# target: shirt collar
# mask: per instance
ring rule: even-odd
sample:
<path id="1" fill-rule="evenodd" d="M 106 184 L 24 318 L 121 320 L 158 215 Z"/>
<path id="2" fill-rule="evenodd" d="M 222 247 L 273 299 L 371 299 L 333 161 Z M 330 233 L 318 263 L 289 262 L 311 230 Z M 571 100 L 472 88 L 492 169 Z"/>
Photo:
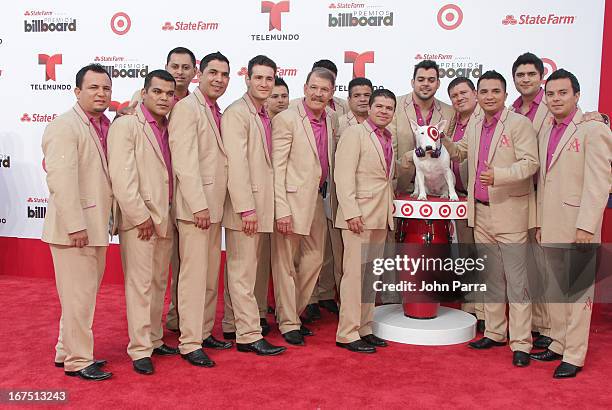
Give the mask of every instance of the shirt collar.
<path id="1" fill-rule="evenodd" d="M 544 94 L 544 89 L 540 88 L 537 95 L 536 96 L 532 102 L 532 107 L 533 105 L 534 104 L 539 105 L 541 102 L 543 98 Z M 523 99 L 520 95 L 514 102 L 513 104 L 513 108 L 517 111 L 519 110 L 523 103 Z"/>
<path id="2" fill-rule="evenodd" d="M 387 138 L 391 138 L 392 136 L 390 131 L 385 128 L 381 131 L 371 120 L 369 117 L 366 121 L 378 136 L 383 136 Z"/>
<path id="3" fill-rule="evenodd" d="M 555 118 L 554 122 L 556 126 L 560 126 L 563 125 L 567 127 L 571 122 L 577 111 L 577 108 L 574 108 L 574 110 L 560 122 L 557 122 Z"/>
<path id="4" fill-rule="evenodd" d="M 99 122 L 96 117 L 86 111 L 81 107 L 81 108 L 86 115 L 88 119 L 91 123 L 96 125 L 96 126 L 100 124 L 100 122 L 104 125 L 110 125 L 110 121 L 106 115 L 101 113 L 100 120 Z"/>
<path id="5" fill-rule="evenodd" d="M 144 116 L 148 123 L 157 127 L 158 127 L 158 123 L 157 122 L 150 112 L 142 102 L 141 104 L 141 108 Z M 164 116 L 162 119 L 162 127 L 165 127 L 167 122 L 167 118 Z"/>
<path id="6" fill-rule="evenodd" d="M 487 123 L 486 118 L 483 122 L 483 125 L 488 128 L 493 126 L 496 125 L 500 118 L 503 111 L 503 109 L 499 111 L 494 115 L 489 123 Z"/>
<path id="7" fill-rule="evenodd" d="M 317 119 L 309 108 L 306 104 L 305 101 L 305 97 L 302 101 L 303 106 L 310 121 L 320 121 L 322 122 L 326 120 L 326 110 L 323 110 L 320 119 Z"/>
<path id="8" fill-rule="evenodd" d="M 212 102 L 206 94 L 202 93 L 206 102 L 210 109 L 216 111 L 220 111 L 220 109 L 216 101 L 214 102 Z"/>

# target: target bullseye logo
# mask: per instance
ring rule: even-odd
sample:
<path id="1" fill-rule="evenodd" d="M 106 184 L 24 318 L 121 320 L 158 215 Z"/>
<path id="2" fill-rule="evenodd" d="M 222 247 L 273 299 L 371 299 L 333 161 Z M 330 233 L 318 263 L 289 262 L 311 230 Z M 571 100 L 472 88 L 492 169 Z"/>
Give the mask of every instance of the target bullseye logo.
<path id="1" fill-rule="evenodd" d="M 395 203 L 393 203 L 392 208 L 392 215 L 395 215 L 396 209 Z"/>
<path id="2" fill-rule="evenodd" d="M 457 208 L 457 215 L 460 217 L 464 217 L 466 214 L 466 206 L 464 205 L 459 205 Z"/>
<path id="3" fill-rule="evenodd" d="M 421 206 L 419 211 L 421 215 L 421 216 L 426 217 L 432 216 L 431 215 L 433 211 L 432 207 L 428 204 L 425 204 Z"/>
<path id="4" fill-rule="evenodd" d="M 443 29 L 448 30 L 453 30 L 460 26 L 462 22 L 463 18 L 463 13 L 461 9 L 456 5 L 452 4 L 447 4 L 440 9 L 437 15 L 437 19 L 438 23 Z"/>
<path id="5" fill-rule="evenodd" d="M 444 218 L 448 217 L 450 215 L 451 211 L 451 209 L 449 205 L 442 205 L 439 209 L 439 214 Z"/>
<path id="6" fill-rule="evenodd" d="M 402 205 L 401 210 L 401 214 L 405 216 L 411 216 L 413 212 L 413 206 L 408 203 L 406 203 Z"/>
<path id="7" fill-rule="evenodd" d="M 427 130 L 427 133 L 430 138 L 436 142 L 439 137 L 439 132 L 436 127 L 430 126 L 429 126 Z"/>
<path id="8" fill-rule="evenodd" d="M 552 60 L 548 58 L 541 58 L 543 63 L 544 63 L 544 72 L 542 76 L 542 84 L 546 83 L 545 78 L 546 78 L 553 72 L 557 70 L 557 66 L 555 62 Z"/>
<path id="9" fill-rule="evenodd" d="M 111 19 L 110 24 L 111 29 L 115 34 L 119 35 L 123 35 L 129 32 L 131 25 L 131 19 L 126 13 L 122 12 L 118 12 L 113 15 Z"/>

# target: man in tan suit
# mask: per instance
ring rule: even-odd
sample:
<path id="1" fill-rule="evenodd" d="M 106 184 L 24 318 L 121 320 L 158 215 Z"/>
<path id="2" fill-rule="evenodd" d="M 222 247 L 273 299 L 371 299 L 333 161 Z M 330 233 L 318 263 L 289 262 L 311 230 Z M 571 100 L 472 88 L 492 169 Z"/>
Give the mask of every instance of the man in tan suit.
<path id="1" fill-rule="evenodd" d="M 274 170 L 274 180 L 276 229 L 272 237 L 272 252 L 275 257 L 272 263 L 275 293 L 278 304 L 276 311 L 280 331 L 287 342 L 296 345 L 304 345 L 303 335 L 313 335 L 301 322 L 299 316 L 308 304 L 321 270 L 325 249 L 325 233 L 327 229 L 324 200 L 330 200 L 334 189 L 332 163 L 334 132 L 332 120 L 326 113 L 326 107 L 335 85 L 335 77 L 328 69 L 316 68 L 307 75 L 302 103 L 294 106 L 276 116 L 273 123 L 272 161 Z"/>
<path id="2" fill-rule="evenodd" d="M 394 137 L 394 146 L 396 158 L 399 162 L 406 152 L 413 150 L 415 146 L 415 137 L 410 124 L 410 120 L 417 122 L 420 126 L 438 123 L 445 119 L 449 124 L 454 115 L 454 111 L 451 106 L 442 102 L 435 98 L 435 94 L 440 85 L 438 64 L 430 60 L 424 60 L 415 65 L 411 84 L 414 91 L 398 98 L 394 119 L 388 127 Z M 401 193 L 413 193 L 413 181 L 416 171 L 413 164 L 405 168 L 399 168 L 396 192 Z"/>
<path id="3" fill-rule="evenodd" d="M 150 355 L 177 355 L 178 350 L 163 344 L 162 315 L 172 246 L 173 222 L 170 214 L 174 183 L 168 140 L 167 120 L 166 116 L 170 110 L 175 88 L 175 79 L 165 70 L 153 70 L 146 76 L 142 94 L 142 103 L 136 107 L 135 114 L 118 118 L 110 127 L 108 139 L 108 164 L 114 194 L 121 210 L 117 215 L 122 262 L 125 279 L 125 288 L 129 338 L 127 352 L 133 362 L 133 367 L 136 372 L 147 375 L 155 371 Z"/>
<path id="4" fill-rule="evenodd" d="M 42 146 L 47 174 L 47 180 L 50 196 L 41 240 L 49 244 L 54 266 L 57 289 L 62 309 L 55 359 L 55 366 L 64 368 L 66 376 L 78 376 L 87 380 L 102 380 L 111 377 L 112 373 L 99 370 L 107 361 L 94 361 L 92 327 L 97 294 L 104 271 L 109 236 L 108 227 L 114 200 L 108 170 L 106 155 L 106 139 L 110 122 L 104 113 L 111 101 L 111 79 L 102 66 L 93 64 L 78 70 L 75 91 L 77 105 L 51 122 L 47 127 L 42 138 Z"/>
<path id="5" fill-rule="evenodd" d="M 264 105 L 273 88 L 276 64 L 266 56 L 258 55 L 249 61 L 246 79 L 247 92 L 226 109 L 222 119 L 221 128 L 228 161 L 228 195 L 224 206 L 223 225 L 226 229 L 227 279 L 230 301 L 235 319 L 237 349 L 242 352 L 254 352 L 260 355 L 275 355 L 283 352 L 287 348 L 270 345 L 262 336 L 257 303 L 253 293 L 255 286 L 258 258 L 258 251 L 261 235 L 272 232 L 274 219 L 274 196 L 273 173 L 271 158 L 271 124 Z"/>
<path id="6" fill-rule="evenodd" d="M 392 182 L 395 168 L 392 135 L 386 128 L 392 120 L 395 109 L 396 97 L 390 90 L 378 89 L 371 94 L 369 117 L 364 123 L 348 127 L 340 138 L 336 154 L 337 165 L 335 175 L 338 206 L 336 226 L 342 229 L 342 236 L 344 244 L 343 267 L 343 274 L 340 285 L 340 315 L 336 339 L 336 344 L 351 351 L 363 353 L 375 353 L 377 347 L 388 346 L 385 341 L 372 334 L 372 326 L 374 307 L 374 299 L 362 301 L 362 294 L 369 294 L 361 289 L 365 285 L 362 279 L 372 274 L 363 269 L 366 262 L 383 256 L 387 232 L 394 229 L 393 214 L 393 191 Z M 367 249 L 365 262 L 362 257 L 364 245 Z"/>
<path id="7" fill-rule="evenodd" d="M 453 160 L 463 161 L 467 156 L 469 169 L 468 195 L 468 225 L 474 227 L 474 237 L 479 253 L 487 256 L 487 265 L 484 273 L 487 290 L 484 307 L 486 328 L 483 338 L 469 344 L 474 349 L 485 349 L 506 344 L 508 329 L 505 299 L 509 302 L 509 321 L 510 347 L 513 352 L 513 365 L 521 367 L 527 366 L 532 345 L 531 332 L 531 310 L 526 263 L 527 251 L 527 231 L 535 222 L 535 198 L 532 177 L 538 167 L 537 141 L 533 128 L 527 119 L 506 109 L 504 105 L 507 96 L 505 78 L 495 71 L 488 71 L 482 75 L 478 82 L 478 101 L 484 112 L 483 118 L 468 129 L 463 139 L 455 144 L 444 137 L 443 142 Z"/>
<path id="8" fill-rule="evenodd" d="M 183 357 L 195 366 L 212 367 L 214 363 L 200 347 L 222 350 L 231 348 L 232 343 L 218 340 L 212 336 L 217 304 L 221 248 L 221 228 L 227 185 L 227 156 L 220 130 L 221 113 L 216 100 L 225 93 L 229 80 L 229 60 L 222 54 L 217 52 L 206 55 L 200 62 L 199 86 L 193 93 L 175 105 L 170 122 L 170 146 L 173 157 L 173 167 L 177 177 L 176 214 L 179 237 L 179 254 L 181 262 L 177 285 L 179 322 L 181 334 L 179 348 Z"/>
<path id="9" fill-rule="evenodd" d="M 569 277 L 578 277 L 579 273 L 572 270 L 579 265 L 574 263 L 581 253 L 590 258 L 588 269 L 595 270 L 595 252 L 577 252 L 570 248 L 583 247 L 594 249 L 601 241 L 601 231 L 603 216 L 612 182 L 612 132 L 604 124 L 594 121 L 584 122 L 582 113 L 577 107 L 580 94 L 579 82 L 574 75 L 561 68 L 549 76 L 545 87 L 546 99 L 554 118 L 554 124 L 545 124 L 539 134 L 540 170 L 537 197 L 537 227 L 536 238 L 543 246 L 547 272 L 547 283 L 552 342 L 546 350 L 530 355 L 533 359 L 541 361 L 563 360 L 552 376 L 558 378 L 574 377 L 583 368 L 587 350 L 594 291 L 594 276 L 588 278 L 581 293 L 568 288 Z"/>

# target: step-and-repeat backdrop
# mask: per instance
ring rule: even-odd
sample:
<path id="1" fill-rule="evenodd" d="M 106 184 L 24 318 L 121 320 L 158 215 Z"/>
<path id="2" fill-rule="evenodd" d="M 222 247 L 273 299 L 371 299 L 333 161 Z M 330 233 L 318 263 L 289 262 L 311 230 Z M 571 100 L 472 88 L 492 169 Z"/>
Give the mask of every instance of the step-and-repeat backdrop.
<path id="1" fill-rule="evenodd" d="M 74 104 L 75 72 L 92 61 L 107 67 L 113 79 L 113 102 L 108 116 L 128 102 L 135 89 L 141 88 L 147 72 L 164 67 L 167 52 L 178 45 L 188 47 L 199 57 L 219 49 L 231 61 L 231 79 L 227 93 L 219 100 L 222 108 L 243 94 L 247 61 L 260 52 L 274 59 L 288 84 L 291 98 L 301 96 L 306 74 L 314 61 L 324 58 L 334 60 L 339 70 L 336 95 L 346 99 L 348 82 L 355 76 L 366 76 L 378 87 L 389 88 L 399 95 L 409 92 L 413 66 L 421 59 L 434 59 L 440 64 L 442 85 L 436 97 L 448 102 L 446 87 L 453 78 L 462 75 L 476 80 L 485 70 L 496 69 L 509 81 L 508 105 L 517 95 L 511 80 L 511 64 L 517 56 L 526 51 L 534 52 L 544 60 L 547 74 L 559 66 L 576 73 L 581 83 L 581 107 L 586 110 L 597 110 L 604 17 L 604 0 L 554 0 L 540 1 L 518 0 L 442 0 L 420 1 L 360 0 L 353 2 L 336 2 L 328 0 L 293 0 L 273 1 L 251 0 L 184 0 L 180 2 L 118 1 L 5 1 L 0 8 L 3 23 L 0 27 L 0 94 L 2 102 L 0 113 L 0 235 L 39 239 L 48 199 L 40 140 L 47 124 Z"/>

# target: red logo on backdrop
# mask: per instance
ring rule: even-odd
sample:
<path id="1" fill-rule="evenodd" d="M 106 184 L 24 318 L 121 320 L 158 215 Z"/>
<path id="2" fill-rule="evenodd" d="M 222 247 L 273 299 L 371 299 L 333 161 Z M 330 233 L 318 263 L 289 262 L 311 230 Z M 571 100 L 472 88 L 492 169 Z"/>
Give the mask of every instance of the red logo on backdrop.
<path id="1" fill-rule="evenodd" d="M 513 15 L 506 15 L 506 16 L 502 21 L 502 25 L 515 25 L 518 23 L 516 19 L 515 19 Z"/>
<path id="2" fill-rule="evenodd" d="M 287 68 L 277 67 L 277 70 L 276 75 L 279 77 L 295 77 L 297 74 L 297 69 L 293 68 Z M 241 67 L 241 68 L 237 73 L 238 76 L 246 76 L 248 75 L 248 71 L 247 67 Z"/>
<path id="3" fill-rule="evenodd" d="M 453 30 L 457 28 L 461 25 L 463 18 L 463 13 L 461 9 L 456 5 L 452 4 L 447 4 L 441 8 L 438 12 L 437 17 L 437 21 L 441 28 L 448 30 Z"/>
<path id="4" fill-rule="evenodd" d="M 51 80 L 56 81 L 56 73 L 55 69 L 56 65 L 62 65 L 62 54 L 55 54 L 50 56 L 45 54 L 38 54 L 38 65 L 45 65 L 45 81 Z"/>
<path id="5" fill-rule="evenodd" d="M 374 63 L 374 51 L 367 51 L 360 54 L 356 52 L 352 51 L 345 51 L 344 56 L 344 63 L 353 63 L 353 78 L 360 77 L 365 77 L 365 64 L 370 63 Z"/>
<path id="6" fill-rule="evenodd" d="M 164 22 L 166 23 L 162 26 L 162 30 L 166 31 L 173 30 L 175 30 L 174 29 L 173 25 L 169 22 Z"/>
<path id="7" fill-rule="evenodd" d="M 237 74 L 240 76 L 246 76 L 248 73 L 247 67 L 242 67 L 238 72 Z"/>
<path id="8" fill-rule="evenodd" d="M 198 84 L 199 82 L 199 75 L 197 75 L 192 79 L 191 83 L 194 84 Z M 201 61 L 200 60 L 196 60 L 196 66 L 195 66 L 198 73 L 200 72 L 199 69 Z"/>
<path id="9" fill-rule="evenodd" d="M 544 73 L 542 77 L 542 84 L 546 83 L 545 82 L 544 78 L 545 78 L 553 72 L 557 70 L 557 66 L 555 62 L 552 60 L 548 58 L 541 58 L 541 59 L 544 64 Z"/>
<path id="10" fill-rule="evenodd" d="M 331 3 L 329 6 L 330 9 L 335 9 L 336 7 L 335 3 Z"/>
<path id="11" fill-rule="evenodd" d="M 126 107 L 129 105 L 130 101 L 119 102 L 117 101 L 111 101 L 109 105 L 109 111 L 116 112 L 117 112 Z"/>
<path id="12" fill-rule="evenodd" d="M 131 25 L 131 19 L 126 13 L 122 12 L 117 12 L 111 17 L 110 24 L 111 29 L 115 34 L 120 35 L 124 35 L 130 31 Z"/>
<path id="13" fill-rule="evenodd" d="M 269 31 L 276 29 L 281 32 L 281 13 L 288 12 L 290 11 L 290 1 L 287 0 L 276 3 L 269 1 L 261 1 L 261 13 L 269 13 Z"/>
<path id="14" fill-rule="evenodd" d="M 20 120 L 22 121 L 20 122 L 31 122 L 31 119 L 29 115 L 30 114 L 24 113 Z"/>

